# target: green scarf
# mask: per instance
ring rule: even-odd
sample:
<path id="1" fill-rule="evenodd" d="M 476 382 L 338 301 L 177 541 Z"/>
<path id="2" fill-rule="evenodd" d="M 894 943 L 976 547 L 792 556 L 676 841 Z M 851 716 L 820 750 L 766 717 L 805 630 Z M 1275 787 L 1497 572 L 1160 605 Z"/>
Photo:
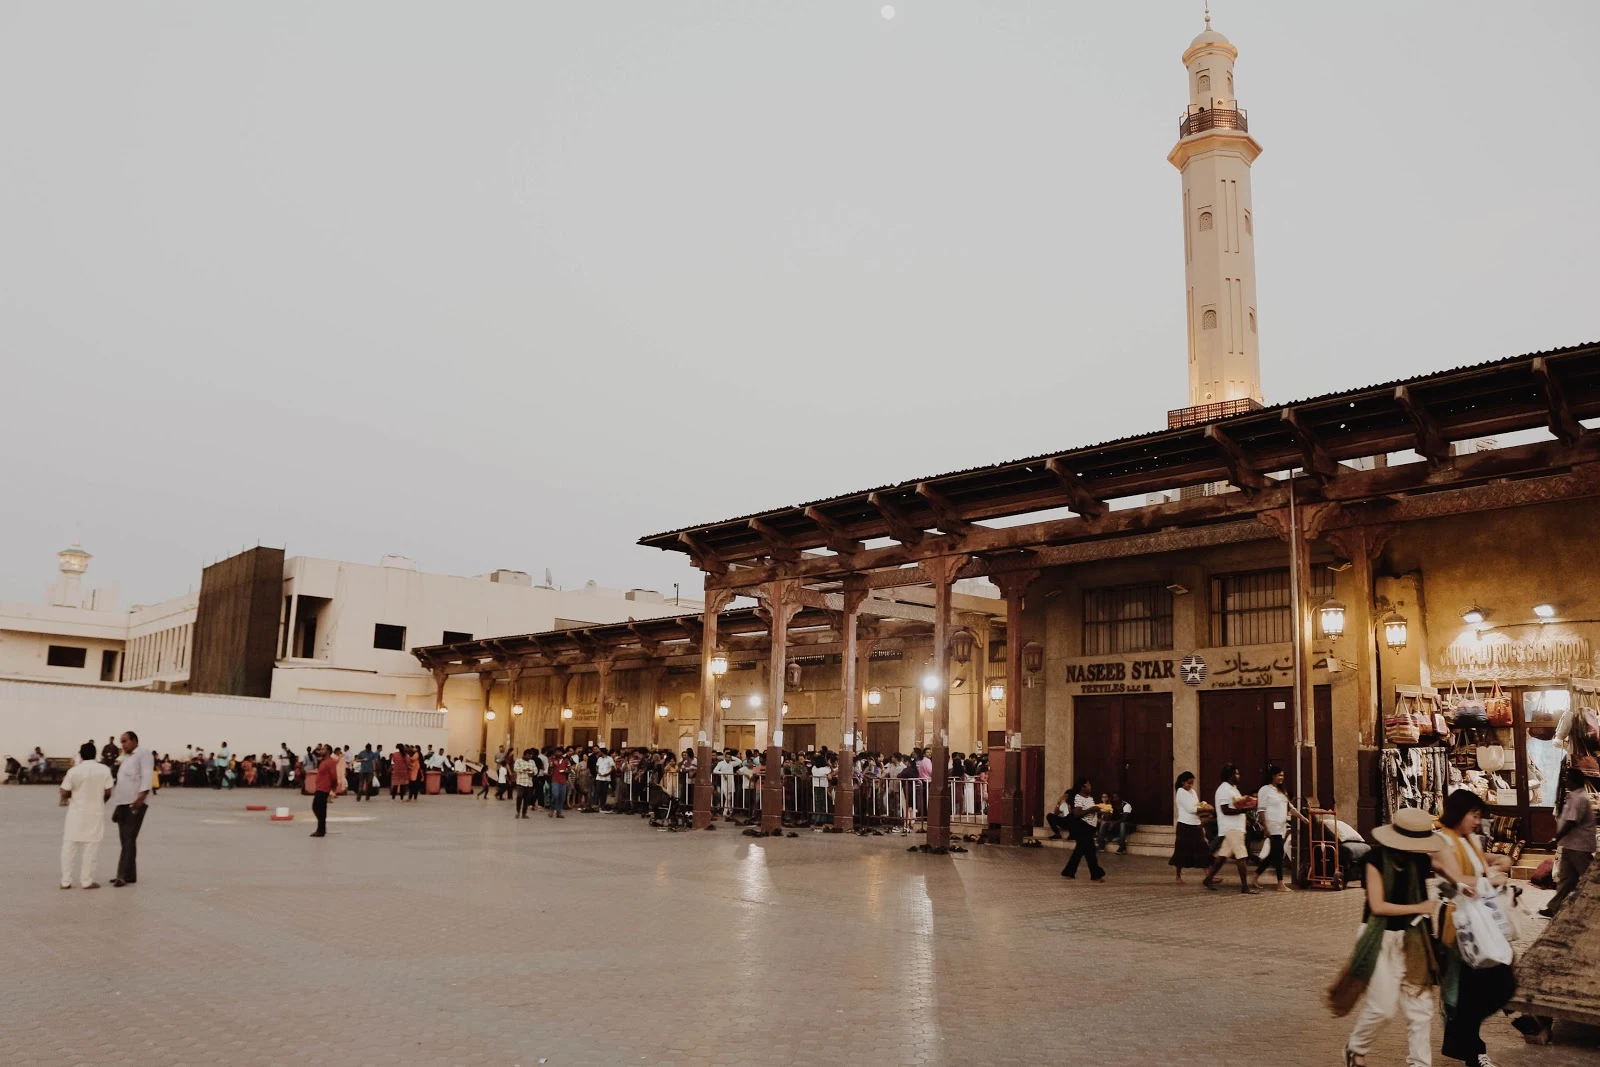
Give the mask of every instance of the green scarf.
<path id="1" fill-rule="evenodd" d="M 1386 926 L 1386 918 L 1372 914 L 1369 907 L 1364 909 L 1365 924 L 1349 960 L 1327 991 L 1327 1003 L 1332 1013 L 1339 1017 L 1346 1015 L 1359 1003 L 1367 988 L 1381 952 Z M 1413 923 L 1404 929 L 1405 983 L 1421 989 L 1437 985 L 1438 973 L 1430 936 L 1425 926 Z M 1403 868 L 1398 866 L 1391 851 L 1384 848 L 1381 863 L 1383 898 L 1393 899 L 1395 887 L 1401 878 L 1405 879 L 1405 898 L 1420 904 L 1427 899 L 1426 885 L 1427 871 L 1416 861 L 1407 862 Z"/>

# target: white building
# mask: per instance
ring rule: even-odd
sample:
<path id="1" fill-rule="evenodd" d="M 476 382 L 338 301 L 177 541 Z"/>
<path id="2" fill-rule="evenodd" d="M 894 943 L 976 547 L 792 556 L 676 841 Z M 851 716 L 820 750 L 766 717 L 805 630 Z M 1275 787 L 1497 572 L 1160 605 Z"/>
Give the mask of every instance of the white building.
<path id="1" fill-rule="evenodd" d="M 82 584 L 91 555 L 76 544 L 58 553 L 60 577 L 48 587 L 42 604 L 0 602 L 0 678 L 136 688 L 181 688 L 187 677 L 187 661 L 199 594 L 191 592 L 154 605 L 139 605 L 119 611 L 115 586 L 83 591 Z"/>
<path id="2" fill-rule="evenodd" d="M 591 583 L 572 591 L 534 583 L 524 571 L 499 570 L 474 577 L 427 574 L 403 557 L 387 556 L 377 566 L 301 556 L 283 559 L 276 651 L 270 670 L 270 692 L 234 693 L 297 703 L 432 711 L 435 699 L 434 681 L 408 652 L 415 646 L 699 611 L 699 600 L 674 601 L 653 591 L 605 589 Z M 0 602 L 0 679 L 181 691 L 188 690 L 199 604 L 206 587 L 156 604 L 118 610 L 116 588 L 82 589 L 91 555 L 75 544 L 58 554 L 60 575 L 39 604 Z M 467 681 L 457 701 L 467 715 L 479 703 L 476 687 Z"/>

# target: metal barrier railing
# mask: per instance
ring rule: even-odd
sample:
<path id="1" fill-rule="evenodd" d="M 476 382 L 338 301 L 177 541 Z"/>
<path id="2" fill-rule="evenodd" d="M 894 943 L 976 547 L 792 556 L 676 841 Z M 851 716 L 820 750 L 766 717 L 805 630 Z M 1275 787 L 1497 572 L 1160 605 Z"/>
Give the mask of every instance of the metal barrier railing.
<path id="1" fill-rule="evenodd" d="M 753 818 L 759 816 L 761 809 L 761 777 L 735 771 L 712 775 L 713 782 L 712 807 L 713 815 L 725 818 Z"/>
<path id="2" fill-rule="evenodd" d="M 926 826 L 929 781 L 920 779 L 884 778 L 866 778 L 857 783 L 855 801 L 855 819 L 858 824 L 883 826 L 894 830 L 913 831 Z"/>
<path id="3" fill-rule="evenodd" d="M 988 796 L 988 779 L 981 777 L 956 777 L 949 780 L 952 823 L 969 823 L 987 827 L 988 822 L 987 806 Z"/>

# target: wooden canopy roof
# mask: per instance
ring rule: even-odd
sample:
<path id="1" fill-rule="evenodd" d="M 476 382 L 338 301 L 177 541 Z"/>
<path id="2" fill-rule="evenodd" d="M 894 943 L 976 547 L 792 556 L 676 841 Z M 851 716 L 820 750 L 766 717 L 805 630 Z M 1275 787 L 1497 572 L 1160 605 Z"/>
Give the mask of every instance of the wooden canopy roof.
<path id="1" fill-rule="evenodd" d="M 1563 446 L 1574 446 L 1586 431 L 1579 420 L 1600 416 L 1600 344 L 1593 343 L 1482 364 L 1257 410 L 1206 424 L 1170 429 L 1063 452 L 934 476 L 644 537 L 640 545 L 689 553 L 699 568 L 717 575 L 732 565 L 764 560 L 788 573 L 804 551 L 822 549 L 847 557 L 860 557 L 866 542 L 888 538 L 910 547 L 932 538 L 933 529 L 952 538 L 987 530 L 977 522 L 1064 507 L 1091 521 L 1104 517 L 1110 500 L 1227 481 L 1252 493 L 1280 483 L 1272 475 L 1299 467 L 1326 483 L 1348 470 L 1340 462 L 1414 449 L 1436 468 L 1450 461 L 1451 443 L 1546 426 Z M 1375 478 L 1372 491 L 1397 489 Z"/>

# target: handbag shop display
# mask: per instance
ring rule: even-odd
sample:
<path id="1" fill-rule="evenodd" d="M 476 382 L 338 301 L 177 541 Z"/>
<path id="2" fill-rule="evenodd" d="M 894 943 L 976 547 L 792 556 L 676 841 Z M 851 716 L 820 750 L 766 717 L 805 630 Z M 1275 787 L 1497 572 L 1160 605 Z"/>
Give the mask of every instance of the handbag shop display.
<path id="1" fill-rule="evenodd" d="M 1437 814 L 1450 790 L 1467 787 L 1494 809 L 1492 850 L 1518 857 L 1525 842 L 1547 843 L 1554 835 L 1555 815 L 1564 799 L 1563 771 L 1575 766 L 1591 778 L 1591 790 L 1600 790 L 1600 680 L 1575 679 L 1565 684 L 1528 686 L 1506 691 L 1496 679 L 1484 687 L 1475 680 L 1451 684 L 1448 690 L 1397 684 L 1393 710 L 1384 718 L 1380 760 L 1383 802 L 1389 814 L 1399 807 L 1416 807 Z"/>

